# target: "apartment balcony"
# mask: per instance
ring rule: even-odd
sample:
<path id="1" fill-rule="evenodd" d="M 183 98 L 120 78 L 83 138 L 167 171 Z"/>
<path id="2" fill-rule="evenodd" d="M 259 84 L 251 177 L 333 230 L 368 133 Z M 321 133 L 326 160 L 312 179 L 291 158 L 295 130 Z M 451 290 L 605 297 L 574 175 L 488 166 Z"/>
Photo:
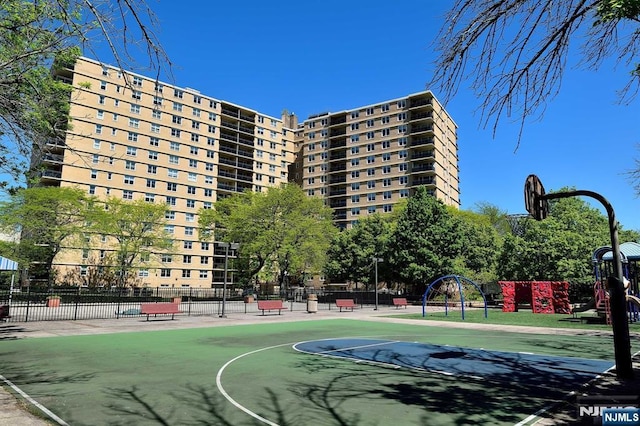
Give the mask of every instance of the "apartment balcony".
<path id="1" fill-rule="evenodd" d="M 220 139 L 229 141 L 236 142 L 237 143 L 239 139 L 239 135 L 236 133 L 232 133 L 226 132 L 223 130 L 221 130 L 220 133 Z"/>
<path id="2" fill-rule="evenodd" d="M 63 152 L 66 147 L 66 145 L 64 141 L 56 140 L 51 140 L 46 143 L 46 148 L 48 152 L 57 153 Z"/>
<path id="3" fill-rule="evenodd" d="M 343 114 L 339 115 L 335 115 L 330 118 L 329 126 L 337 125 L 345 123 L 347 119 L 346 114 Z"/>
<path id="4" fill-rule="evenodd" d="M 238 155 L 250 158 L 253 158 L 253 151 L 247 150 L 245 150 L 238 148 L 237 153 Z"/>
<path id="5" fill-rule="evenodd" d="M 346 135 L 346 127 L 339 127 L 330 130 L 330 135 L 329 135 L 331 138 L 341 136 Z"/>
<path id="6" fill-rule="evenodd" d="M 430 97 L 424 97 L 422 98 L 418 98 L 410 99 L 409 104 L 409 108 L 417 108 L 427 106 L 431 106 L 433 105 L 432 98 Z"/>
<path id="7" fill-rule="evenodd" d="M 239 135 L 238 141 L 241 145 L 242 144 L 253 147 L 254 146 L 254 142 L 253 138 L 249 139 L 241 137 L 243 136 L 241 135 Z"/>
<path id="8" fill-rule="evenodd" d="M 63 163 L 64 157 L 64 155 L 62 154 L 45 153 L 42 158 L 42 162 L 48 163 L 59 164 Z"/>
<path id="9" fill-rule="evenodd" d="M 334 220 L 346 220 L 347 216 L 347 215 L 346 211 L 336 211 L 334 214 Z"/>
<path id="10" fill-rule="evenodd" d="M 236 168 L 240 168 L 253 171 L 253 162 L 249 162 L 243 161 L 239 158 L 231 158 L 220 155 L 218 160 L 219 164 L 230 166 Z"/>
<path id="11" fill-rule="evenodd" d="M 252 135 L 254 135 L 255 127 L 251 126 L 247 126 L 240 122 L 234 122 L 226 120 L 222 120 L 221 122 L 221 126 L 225 128 L 230 129 Z"/>
<path id="12" fill-rule="evenodd" d="M 41 174 L 41 179 L 44 181 L 49 181 L 53 180 L 57 181 L 61 179 L 62 173 L 61 171 L 55 170 L 43 170 Z"/>
<path id="13" fill-rule="evenodd" d="M 236 154 L 237 149 L 236 146 L 231 146 L 220 143 L 219 150 L 223 152 L 231 153 L 232 154 Z"/>
<path id="14" fill-rule="evenodd" d="M 428 119 L 432 119 L 433 117 L 433 112 L 431 111 L 411 111 L 409 117 L 409 121 L 414 121 Z"/>
<path id="15" fill-rule="evenodd" d="M 433 150 L 430 150 L 426 151 L 416 151 L 411 153 L 411 159 L 414 160 L 434 157 L 434 152 Z"/>
<path id="16" fill-rule="evenodd" d="M 433 145 L 434 143 L 434 138 L 432 137 L 423 137 L 421 138 L 412 138 L 410 142 L 410 147 L 429 145 Z"/>
<path id="17" fill-rule="evenodd" d="M 334 184 L 345 183 L 347 179 L 345 174 L 342 174 L 338 175 L 334 175 L 330 176 L 329 180 L 329 184 L 332 185 Z"/>
<path id="18" fill-rule="evenodd" d="M 335 187 L 329 189 L 329 195 L 330 197 L 337 196 L 341 196 L 346 195 L 347 191 L 346 187 Z"/>
<path id="19" fill-rule="evenodd" d="M 334 200 L 331 200 L 329 204 L 330 207 L 334 209 L 339 208 L 346 207 L 347 203 L 347 200 L 345 199 L 338 199 Z"/>
<path id="20" fill-rule="evenodd" d="M 422 178 L 417 178 L 412 180 L 412 186 L 433 185 L 434 185 L 436 181 L 435 177 L 420 177 Z"/>
<path id="21" fill-rule="evenodd" d="M 332 173 L 336 172 L 345 171 L 347 167 L 347 166 L 346 162 L 334 162 L 329 165 L 329 172 Z"/>
<path id="22" fill-rule="evenodd" d="M 433 131 L 433 125 L 431 124 L 412 124 L 409 129 L 410 133 L 414 134 L 418 133 L 431 132 Z"/>
<path id="23" fill-rule="evenodd" d="M 429 172 L 435 171 L 435 167 L 433 163 L 427 163 L 423 164 L 414 164 L 411 169 L 412 173 Z"/>
<path id="24" fill-rule="evenodd" d="M 332 140 L 330 143 L 330 149 L 333 149 L 345 147 L 347 145 L 346 138 L 340 138 L 342 139 Z"/>
<path id="25" fill-rule="evenodd" d="M 242 110 L 234 106 L 228 104 L 222 103 L 221 108 L 222 114 L 235 118 L 253 123 L 255 123 L 255 114 L 251 112 Z"/>
<path id="26" fill-rule="evenodd" d="M 345 159 L 346 157 L 346 151 L 344 150 L 340 150 L 342 151 L 330 152 L 330 160 L 332 161 L 336 160 Z"/>

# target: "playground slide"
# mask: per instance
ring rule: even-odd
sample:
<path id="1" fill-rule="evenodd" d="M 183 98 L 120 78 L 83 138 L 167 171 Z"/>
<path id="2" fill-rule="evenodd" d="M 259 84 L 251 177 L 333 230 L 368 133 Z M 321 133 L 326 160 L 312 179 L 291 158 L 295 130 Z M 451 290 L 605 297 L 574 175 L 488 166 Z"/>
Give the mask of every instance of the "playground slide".
<path id="1" fill-rule="evenodd" d="M 639 309 L 640 307 L 640 298 L 630 295 L 626 295 L 626 301 L 635 304 Z"/>
<path id="2" fill-rule="evenodd" d="M 595 298 L 591 298 L 584 306 L 578 308 L 574 308 L 572 309 L 572 313 L 584 312 L 588 310 L 595 309 L 596 307 L 596 300 Z"/>

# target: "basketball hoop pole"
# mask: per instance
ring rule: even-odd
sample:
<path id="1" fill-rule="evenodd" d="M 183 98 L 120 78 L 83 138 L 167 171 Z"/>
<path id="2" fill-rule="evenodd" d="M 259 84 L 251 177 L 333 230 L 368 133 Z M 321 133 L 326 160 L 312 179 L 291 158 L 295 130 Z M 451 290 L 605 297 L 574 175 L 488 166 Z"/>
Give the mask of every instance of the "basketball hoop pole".
<path id="1" fill-rule="evenodd" d="M 586 196 L 598 200 L 605 208 L 608 215 L 611 244 L 613 256 L 613 265 L 615 277 L 609 277 L 608 282 L 610 294 L 610 311 L 614 343 L 614 348 L 617 377 L 621 379 L 629 379 L 634 377 L 631 355 L 631 348 L 627 318 L 627 310 L 625 294 L 623 283 L 623 274 L 618 234 L 618 225 L 612 205 L 601 195 L 592 191 L 580 190 L 537 195 L 534 197 L 540 201 L 578 196 Z"/>

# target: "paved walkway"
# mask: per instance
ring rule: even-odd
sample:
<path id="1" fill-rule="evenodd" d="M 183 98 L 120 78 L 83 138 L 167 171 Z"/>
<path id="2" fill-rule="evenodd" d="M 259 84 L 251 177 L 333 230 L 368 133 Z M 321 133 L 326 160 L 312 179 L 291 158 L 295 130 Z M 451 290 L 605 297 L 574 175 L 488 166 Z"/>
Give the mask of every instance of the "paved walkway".
<path id="1" fill-rule="evenodd" d="M 582 329 L 557 329 L 455 322 L 405 320 L 401 318 L 389 318 L 387 315 L 407 313 L 422 313 L 421 306 L 410 306 L 405 310 L 385 306 L 376 311 L 368 307 L 350 312 L 340 312 L 336 310 L 322 310 L 315 313 L 308 313 L 303 310 L 286 311 L 281 315 L 274 314 L 263 316 L 258 313 L 242 314 L 231 314 L 224 318 L 212 316 L 180 316 L 175 320 L 162 320 L 147 321 L 139 317 L 114 320 L 53 321 L 19 323 L 0 323 L 0 341 L 4 339 L 41 338 L 60 336 L 101 334 L 226 326 L 273 322 L 302 321 L 347 318 L 428 326 L 490 330 L 538 334 L 573 335 L 610 335 L 610 332 L 594 331 Z M 26 409 L 22 398 L 13 396 L 15 393 L 0 374 L 0 426 L 41 426 L 55 424 L 41 419 L 29 413 Z M 634 380 L 620 383 L 613 374 L 605 374 L 594 386 L 594 393 L 613 394 L 620 393 L 632 394 L 640 389 L 640 360 L 636 360 L 634 367 L 636 374 Z M 570 401 L 565 405 L 558 407 L 553 414 L 547 414 L 550 418 L 541 420 L 536 424 L 545 425 L 570 423 L 576 411 L 575 404 Z M 640 340 L 640 335 L 636 332 L 632 338 Z"/>

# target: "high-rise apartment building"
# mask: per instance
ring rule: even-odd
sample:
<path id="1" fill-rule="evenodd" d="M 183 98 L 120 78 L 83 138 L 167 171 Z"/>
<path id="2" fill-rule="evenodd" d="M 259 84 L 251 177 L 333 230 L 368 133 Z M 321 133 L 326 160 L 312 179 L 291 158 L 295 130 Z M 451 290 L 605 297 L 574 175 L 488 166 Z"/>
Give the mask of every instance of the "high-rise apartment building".
<path id="1" fill-rule="evenodd" d="M 456 125 L 431 92 L 426 91 L 404 97 L 337 113 L 324 113 L 311 116 L 303 123 L 296 136 L 297 167 L 293 177 L 306 191 L 309 196 L 322 196 L 334 210 L 337 225 L 343 228 L 349 227 L 359 218 L 369 214 L 391 212 L 394 204 L 410 195 L 412 190 L 419 186 L 427 186 L 429 192 L 447 204 L 460 207 Z"/>
<path id="2" fill-rule="evenodd" d="M 141 268 L 138 274 L 143 285 L 169 287 L 209 287 L 222 284 L 225 252 L 214 243 L 198 240 L 197 213 L 200 208 L 210 208 L 216 200 L 247 189 L 255 191 L 289 181 L 297 181 L 310 196 L 322 196 L 335 211 L 336 224 L 346 228 L 365 214 L 390 212 L 398 200 L 411 194 L 411 189 L 426 184 L 434 195 L 451 205 L 459 206 L 456 125 L 430 92 L 422 92 L 403 98 L 338 113 L 317 114 L 298 125 L 295 115 L 284 114 L 282 118 L 274 118 L 251 109 L 205 96 L 196 90 L 167 84 L 133 73 L 128 73 L 87 58 L 79 58 L 73 67 L 57 72 L 58 77 L 73 85 L 70 114 L 73 123 L 64 143 L 52 143 L 41 161 L 43 184 L 80 187 L 99 197 L 110 196 L 166 203 L 169 207 L 166 230 L 172 234 L 176 243 L 175 254 L 161 256 L 160 263 Z M 105 253 L 104 238 L 89 247 L 63 253 L 55 261 L 61 267 L 76 267 L 82 275 Z"/>

